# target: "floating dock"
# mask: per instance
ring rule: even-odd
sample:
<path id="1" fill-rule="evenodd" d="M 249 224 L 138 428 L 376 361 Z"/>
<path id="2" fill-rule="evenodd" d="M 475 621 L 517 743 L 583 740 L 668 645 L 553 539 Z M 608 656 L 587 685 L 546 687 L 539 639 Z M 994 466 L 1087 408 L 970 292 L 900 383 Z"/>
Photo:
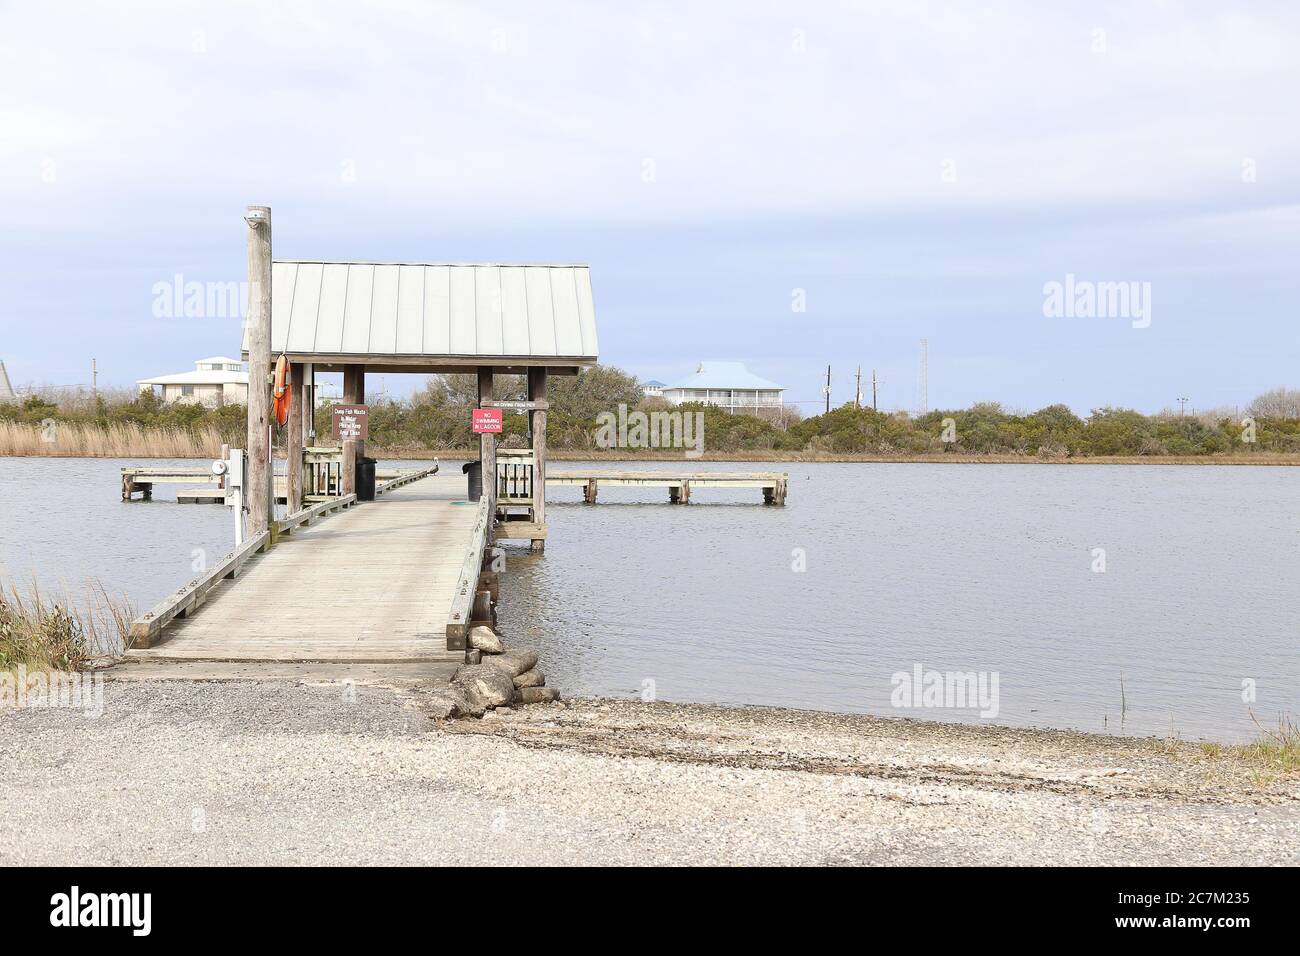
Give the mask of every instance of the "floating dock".
<path id="1" fill-rule="evenodd" d="M 548 484 L 583 487 L 584 502 L 592 504 L 596 503 L 600 485 L 616 487 L 660 487 L 668 489 L 670 503 L 689 504 L 692 488 L 716 487 L 761 489 L 764 503 L 770 505 L 785 505 L 789 476 L 785 473 L 753 473 L 709 472 L 679 473 L 660 471 L 631 472 L 614 470 L 594 471 L 586 470 L 576 471 L 550 470 L 545 477 Z"/>

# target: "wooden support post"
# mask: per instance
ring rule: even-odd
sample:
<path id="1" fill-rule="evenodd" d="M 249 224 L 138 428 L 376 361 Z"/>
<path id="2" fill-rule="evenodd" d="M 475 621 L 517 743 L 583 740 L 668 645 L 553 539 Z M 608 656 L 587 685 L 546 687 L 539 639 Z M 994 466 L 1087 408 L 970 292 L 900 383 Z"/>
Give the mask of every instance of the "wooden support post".
<path id="1" fill-rule="evenodd" d="M 484 589 L 476 592 L 471 611 L 471 625 L 484 624 L 494 628 L 497 626 L 497 615 L 490 591 Z"/>
<path id="2" fill-rule="evenodd" d="M 271 401 L 270 386 L 271 363 L 272 251 L 271 212 L 269 207 L 251 206 L 246 210 L 249 293 L 247 325 L 249 346 L 249 378 L 247 420 L 247 446 L 248 478 L 245 496 L 248 512 L 248 537 L 254 540 L 269 528 L 272 514 Z"/>
<path id="3" fill-rule="evenodd" d="M 490 528 L 495 521 L 497 493 L 496 452 L 496 435 L 484 432 L 480 437 L 480 460 L 484 493 L 488 499 L 488 522 Z M 493 401 L 494 370 L 490 367 L 478 367 L 477 378 L 479 408 L 484 407 L 484 403 Z"/>
<path id="4" fill-rule="evenodd" d="M 365 442 L 358 440 L 344 440 L 342 444 L 342 458 L 340 482 L 341 486 L 340 493 L 346 495 L 355 493 L 356 461 L 365 454 Z M 361 404 L 365 403 L 364 366 L 357 364 L 348 364 L 344 366 L 343 404 Z"/>
<path id="5" fill-rule="evenodd" d="M 228 462 L 230 455 L 230 445 L 227 443 L 222 443 L 220 450 L 220 458 L 222 462 Z M 223 474 L 218 479 L 218 487 L 223 489 L 227 488 L 228 480 L 228 476 Z"/>
<path id="6" fill-rule="evenodd" d="M 546 523 L 545 507 L 546 485 L 546 443 L 547 411 L 543 408 L 531 410 L 530 426 L 534 463 L 531 492 L 533 500 L 533 522 L 544 528 Z M 528 399 L 533 402 L 545 402 L 547 393 L 547 369 L 542 366 L 528 369 Z M 532 552 L 544 552 L 545 539 L 531 539 Z"/>
<path id="7" fill-rule="evenodd" d="M 304 445 L 302 403 L 305 387 L 303 380 L 303 364 L 293 362 L 290 367 L 290 401 L 289 414 L 286 426 L 286 516 L 295 514 L 302 507 L 303 493 L 303 451 Z"/>
<path id="8" fill-rule="evenodd" d="M 316 406 L 315 399 L 315 363 L 304 363 L 303 368 L 303 375 L 302 384 L 304 397 L 301 409 L 304 439 L 304 445 L 315 445 L 315 410 Z"/>
<path id="9" fill-rule="evenodd" d="M 681 504 L 689 504 L 690 496 L 690 481 L 683 479 L 681 486 Z"/>
<path id="10" fill-rule="evenodd" d="M 597 500 L 598 486 L 598 481 L 594 478 L 588 478 L 584 490 L 584 502 L 588 504 L 595 504 Z"/>

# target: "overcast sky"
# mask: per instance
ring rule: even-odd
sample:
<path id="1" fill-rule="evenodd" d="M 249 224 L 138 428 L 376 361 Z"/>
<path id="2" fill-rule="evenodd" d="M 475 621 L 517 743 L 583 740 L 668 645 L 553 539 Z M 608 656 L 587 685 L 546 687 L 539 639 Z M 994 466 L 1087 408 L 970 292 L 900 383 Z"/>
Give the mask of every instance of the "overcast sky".
<path id="1" fill-rule="evenodd" d="M 194 4 L 118 4 L 0 3 L 0 353 L 15 383 L 86 383 L 93 356 L 107 385 L 189 368 L 196 357 L 238 352 L 239 319 L 155 317 L 153 286 L 163 280 L 222 282 L 245 278 L 244 206 L 272 205 L 278 257 L 591 263 L 603 361 L 671 382 L 703 359 L 734 359 L 787 386 L 789 399 L 818 401 L 827 363 L 834 365 L 836 403 L 852 398 L 852 368 L 879 369 L 882 406 L 916 408 L 919 339 L 929 339 L 929 407 L 951 407 L 989 398 L 1025 410 L 1063 400 L 1079 411 L 1106 404 L 1155 410 L 1185 395 L 1196 408 L 1238 404 L 1275 385 L 1300 386 L 1300 7 L 1286 3 L 429 4 L 303 3 Z M 1083 282 L 1150 282 L 1149 322 L 1044 315 L 1044 285 L 1070 275 Z"/>

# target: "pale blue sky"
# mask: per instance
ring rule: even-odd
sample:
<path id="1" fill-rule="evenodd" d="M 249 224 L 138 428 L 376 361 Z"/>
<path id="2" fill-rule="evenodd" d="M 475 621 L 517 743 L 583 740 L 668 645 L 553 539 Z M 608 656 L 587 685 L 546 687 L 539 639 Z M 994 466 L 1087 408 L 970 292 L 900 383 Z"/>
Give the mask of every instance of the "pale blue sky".
<path id="1" fill-rule="evenodd" d="M 243 207 L 272 205 L 278 256 L 447 261 L 583 261 L 591 263 L 603 360 L 667 381 L 704 359 L 741 360 L 800 399 L 818 400 L 826 363 L 835 365 L 835 402 L 850 399 L 852 367 L 879 368 L 883 406 L 915 408 L 918 339 L 929 338 L 931 408 L 996 398 L 1013 407 L 1127 405 L 1153 411 L 1187 395 L 1196 407 L 1242 404 L 1273 385 L 1300 385 L 1296 300 L 1300 287 L 1300 9 L 1284 3 L 684 4 L 399 4 L 266 2 L 242 4 L 1 4 L 0 11 L 0 354 L 15 382 L 84 383 L 93 355 L 106 385 L 187 368 L 194 358 L 238 350 L 238 320 L 154 318 L 151 287 L 179 273 L 198 282 L 244 278 Z M 1126 319 L 1044 318 L 1042 285 L 1070 273 L 1087 280 L 1151 282 L 1151 327 L 1135 330 Z M 807 312 L 791 311 L 792 290 L 806 289 Z"/>

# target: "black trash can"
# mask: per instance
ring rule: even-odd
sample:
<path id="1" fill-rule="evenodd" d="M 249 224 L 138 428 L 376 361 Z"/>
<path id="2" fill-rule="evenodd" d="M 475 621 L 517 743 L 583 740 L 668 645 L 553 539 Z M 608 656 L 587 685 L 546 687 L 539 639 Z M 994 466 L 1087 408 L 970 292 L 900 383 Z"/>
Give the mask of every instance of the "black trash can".
<path id="1" fill-rule="evenodd" d="M 376 496 L 376 459 L 368 457 L 359 457 L 356 463 L 355 484 L 358 501 L 374 501 Z"/>
<path id="2" fill-rule="evenodd" d="M 467 498 L 472 502 L 476 502 L 482 497 L 483 491 L 482 470 L 480 461 L 474 460 L 463 465 L 462 470 L 467 476 Z"/>

